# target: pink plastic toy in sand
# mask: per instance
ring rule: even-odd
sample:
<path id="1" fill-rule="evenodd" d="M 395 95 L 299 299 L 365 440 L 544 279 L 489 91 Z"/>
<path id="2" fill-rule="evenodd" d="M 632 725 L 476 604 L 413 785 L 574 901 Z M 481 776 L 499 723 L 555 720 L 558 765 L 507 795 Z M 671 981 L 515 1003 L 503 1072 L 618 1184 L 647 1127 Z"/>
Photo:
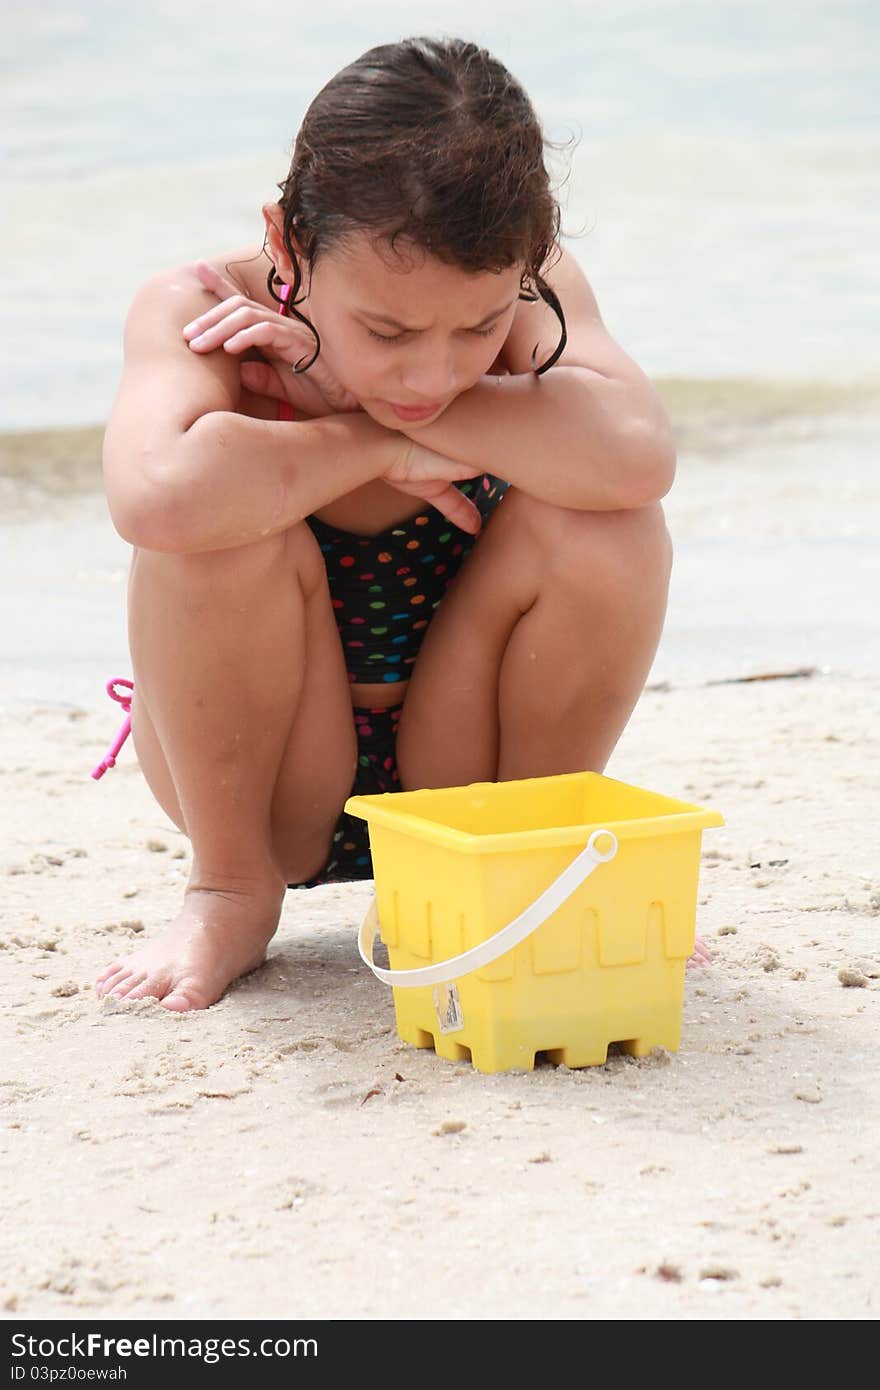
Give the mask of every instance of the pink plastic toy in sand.
<path id="1" fill-rule="evenodd" d="M 126 713 L 126 717 L 115 739 L 104 758 L 92 771 L 91 776 L 95 779 L 102 777 L 106 770 L 114 766 L 118 755 L 130 732 L 131 724 L 130 709 L 134 682 L 121 678 L 114 678 L 107 682 L 106 690 L 111 699 L 120 704 Z M 121 694 L 116 687 L 124 688 Z"/>

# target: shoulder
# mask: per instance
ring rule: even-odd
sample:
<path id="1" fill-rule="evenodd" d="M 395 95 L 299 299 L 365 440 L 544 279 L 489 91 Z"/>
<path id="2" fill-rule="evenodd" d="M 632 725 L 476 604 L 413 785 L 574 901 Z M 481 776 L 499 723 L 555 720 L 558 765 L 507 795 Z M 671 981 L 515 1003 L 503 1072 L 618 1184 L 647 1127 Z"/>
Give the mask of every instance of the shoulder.
<path id="1" fill-rule="evenodd" d="M 580 263 L 574 253 L 558 245 L 552 257 L 550 266 L 544 271 L 543 278 L 561 299 L 564 294 L 570 302 L 572 312 L 587 313 L 598 317 L 599 313 L 597 300 Z"/>
<path id="2" fill-rule="evenodd" d="M 126 337 L 132 331 L 145 330 L 149 333 L 164 326 L 176 333 L 190 320 L 216 305 L 217 299 L 201 284 L 196 271 L 197 261 L 193 260 L 154 274 L 138 287 L 131 301 L 126 320 Z M 266 296 L 266 272 L 268 265 L 259 248 L 245 247 L 225 253 L 201 258 L 239 286 L 245 297 L 259 299 Z"/>
<path id="3" fill-rule="evenodd" d="M 565 319 L 567 344 L 557 363 L 562 365 L 586 367 L 604 374 L 615 375 L 633 364 L 609 333 L 602 319 L 595 294 L 577 258 L 568 250 L 558 247 L 550 266 L 543 274 L 544 281 L 557 296 Z M 539 298 L 535 303 L 521 301 L 499 359 L 512 375 L 532 372 L 532 354 L 535 350 L 538 367 L 552 355 L 560 340 L 561 326 L 557 315 L 547 302 Z"/>
<path id="4" fill-rule="evenodd" d="M 200 284 L 193 261 L 155 274 L 140 284 L 131 301 L 125 321 L 122 374 L 108 422 L 108 434 L 112 442 L 122 439 L 128 448 L 136 440 L 164 438 L 168 430 L 187 429 L 196 418 L 212 411 L 237 410 L 241 392 L 239 363 L 222 350 L 200 355 L 191 350 L 181 331 L 187 322 L 215 305 L 216 299 Z"/>
<path id="5" fill-rule="evenodd" d="M 154 274 L 139 285 L 132 298 L 125 320 L 125 345 L 127 353 L 149 343 L 158 346 L 159 342 L 173 334 L 176 342 L 181 329 L 192 317 L 204 312 L 215 301 L 201 284 L 195 270 L 195 261 Z"/>

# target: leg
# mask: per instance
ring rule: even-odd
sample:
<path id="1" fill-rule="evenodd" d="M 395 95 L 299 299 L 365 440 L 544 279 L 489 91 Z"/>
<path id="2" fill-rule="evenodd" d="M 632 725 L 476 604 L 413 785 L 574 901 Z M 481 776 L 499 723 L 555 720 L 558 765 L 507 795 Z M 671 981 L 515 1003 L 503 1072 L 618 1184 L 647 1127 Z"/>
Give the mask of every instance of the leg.
<path id="1" fill-rule="evenodd" d="M 399 778 L 396 766 L 395 747 L 398 724 L 403 703 L 376 708 L 356 706 L 353 711 L 358 747 L 357 767 L 351 795 L 372 795 L 399 790 Z M 289 883 L 288 888 L 307 888 L 331 882 L 351 882 L 374 877 L 368 827 L 364 820 L 343 811 L 333 836 L 331 858 L 313 880 L 302 883 Z"/>
<path id="2" fill-rule="evenodd" d="M 156 996 L 172 1010 L 204 1007 L 218 999 L 232 979 L 259 964 L 277 925 L 286 882 L 314 876 L 326 859 L 336 822 L 353 780 L 356 752 L 350 693 L 320 550 L 303 524 L 257 544 L 199 555 L 134 554 L 129 593 L 129 626 L 136 692 L 132 710 L 132 732 L 140 764 L 161 806 L 193 842 L 193 865 L 182 913 L 166 936 L 100 975 L 97 993 L 129 998 Z"/>
<path id="3" fill-rule="evenodd" d="M 617 512 L 584 512 L 555 508 L 511 488 L 441 603 L 427 633 L 409 687 L 398 739 L 398 762 L 403 788 L 461 785 L 480 780 L 510 780 L 584 770 L 602 771 L 631 715 L 653 661 L 665 616 L 671 562 L 671 546 L 660 506 Z"/>

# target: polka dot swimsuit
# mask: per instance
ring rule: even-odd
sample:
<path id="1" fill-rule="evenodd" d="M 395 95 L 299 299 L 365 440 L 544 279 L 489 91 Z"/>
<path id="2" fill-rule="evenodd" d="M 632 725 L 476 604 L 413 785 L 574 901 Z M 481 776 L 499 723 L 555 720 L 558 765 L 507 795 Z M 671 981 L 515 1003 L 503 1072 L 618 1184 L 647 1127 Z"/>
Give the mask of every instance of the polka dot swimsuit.
<path id="1" fill-rule="evenodd" d="M 351 683 L 390 683 L 408 679 L 432 615 L 474 544 L 475 537 L 455 526 L 439 511 L 433 508 L 373 537 L 357 536 L 330 526 L 312 516 L 307 519 L 324 557 L 333 608 Z M 455 485 L 465 495 L 473 499 L 485 523 L 509 485 L 490 475 Z"/>

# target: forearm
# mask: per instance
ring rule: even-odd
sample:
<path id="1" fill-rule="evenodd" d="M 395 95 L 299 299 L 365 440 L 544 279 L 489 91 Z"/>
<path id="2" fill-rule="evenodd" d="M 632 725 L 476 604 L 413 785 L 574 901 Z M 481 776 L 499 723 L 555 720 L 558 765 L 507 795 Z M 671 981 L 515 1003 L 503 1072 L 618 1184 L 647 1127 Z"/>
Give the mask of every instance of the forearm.
<path id="1" fill-rule="evenodd" d="M 558 506 L 586 510 L 615 510 L 644 505 L 664 495 L 673 480 L 675 455 L 671 429 L 663 405 L 650 386 L 605 377 L 581 367 L 557 366 L 541 377 L 528 374 L 484 378 L 452 403 L 435 423 L 411 432 L 410 437 L 431 449 L 494 474 L 534 496 Z"/>
<path id="2" fill-rule="evenodd" d="M 188 554 L 252 543 L 290 527 L 315 511 L 383 473 L 388 467 L 396 436 L 361 411 L 292 423 L 255 419 L 230 412 L 209 412 L 194 423 L 166 458 L 147 470 L 142 505 L 145 520 L 133 524 L 132 542 L 147 548 Z"/>

